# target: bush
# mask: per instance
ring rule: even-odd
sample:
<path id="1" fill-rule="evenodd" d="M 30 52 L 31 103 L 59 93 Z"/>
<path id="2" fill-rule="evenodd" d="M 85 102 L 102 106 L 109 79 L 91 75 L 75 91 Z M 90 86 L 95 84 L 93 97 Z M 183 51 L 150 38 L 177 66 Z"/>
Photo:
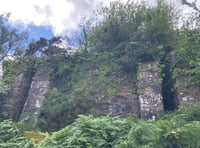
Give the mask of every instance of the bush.
<path id="1" fill-rule="evenodd" d="M 3 148 L 33 148 L 34 144 L 33 142 L 25 137 L 24 138 L 23 131 L 20 131 L 15 124 L 10 121 L 3 121 L 5 122 L 0 122 L 0 147 Z"/>
<path id="2" fill-rule="evenodd" d="M 200 108 L 196 106 L 179 110 L 174 113 L 168 114 L 156 121 L 152 121 L 150 120 L 146 121 L 137 119 L 123 119 L 116 117 L 112 118 L 108 117 L 101 117 L 95 118 L 91 116 L 81 116 L 77 119 L 75 123 L 59 131 L 54 133 L 49 137 L 44 140 L 40 145 L 41 148 L 46 147 L 44 148 L 71 147 L 73 148 L 78 147 L 82 148 L 87 147 L 101 147 L 108 148 L 112 147 L 117 148 L 119 147 L 130 148 L 146 147 L 151 148 L 181 148 L 185 147 L 194 148 L 200 147 L 199 137 L 200 135 L 200 121 L 194 121 L 199 119 L 197 118 L 190 118 L 194 116 L 192 112 L 195 110 L 198 112 Z"/>
<path id="3" fill-rule="evenodd" d="M 65 128 L 60 131 L 55 133 L 41 144 L 41 147 L 72 147 L 78 147 L 82 148 L 89 147 L 114 147 L 118 145 L 126 139 L 128 134 L 131 127 L 131 125 L 126 119 L 103 117 L 95 118 L 91 116 L 80 116 L 76 121 L 74 124 Z"/>

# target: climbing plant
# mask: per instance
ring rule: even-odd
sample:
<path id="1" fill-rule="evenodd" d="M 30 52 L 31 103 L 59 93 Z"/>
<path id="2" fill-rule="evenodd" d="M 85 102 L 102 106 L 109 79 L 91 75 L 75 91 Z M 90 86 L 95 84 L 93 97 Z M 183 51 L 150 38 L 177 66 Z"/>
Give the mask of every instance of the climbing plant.
<path id="1" fill-rule="evenodd" d="M 8 86 L 3 82 L 1 78 L 0 79 L 0 121 L 4 120 L 7 116 L 7 109 L 6 104 L 7 98 L 6 98 L 8 91 Z"/>

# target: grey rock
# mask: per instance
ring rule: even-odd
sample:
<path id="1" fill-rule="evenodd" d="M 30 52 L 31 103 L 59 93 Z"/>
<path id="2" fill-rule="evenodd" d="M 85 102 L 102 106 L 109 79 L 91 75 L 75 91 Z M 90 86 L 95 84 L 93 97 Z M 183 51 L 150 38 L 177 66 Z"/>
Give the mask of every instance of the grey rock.
<path id="1" fill-rule="evenodd" d="M 183 85 L 185 81 L 190 77 L 188 76 L 182 76 L 176 79 L 176 98 L 178 101 L 178 105 L 181 106 L 190 106 L 195 104 L 199 104 L 200 102 L 199 95 L 200 97 L 200 87 L 198 86 L 192 86 L 184 87 L 184 85 Z"/>
<path id="2" fill-rule="evenodd" d="M 162 114 L 164 110 L 163 107 L 163 99 L 161 90 L 161 86 L 160 82 L 161 80 L 161 76 L 159 70 L 159 64 L 156 62 L 149 62 L 147 63 L 143 63 L 139 65 L 138 80 L 138 93 L 139 97 L 140 109 L 141 118 L 145 119 L 149 119 L 156 118 Z"/>
<path id="3" fill-rule="evenodd" d="M 22 111 L 27 98 L 29 89 L 31 84 L 33 73 L 32 69 L 30 69 L 26 72 L 22 73 L 16 77 L 14 82 L 12 86 L 12 90 L 10 91 L 9 98 L 9 106 L 10 110 L 9 110 L 11 118 L 15 121 L 18 121 L 20 117 Z"/>
<path id="4" fill-rule="evenodd" d="M 31 84 L 25 104 L 20 117 L 20 120 L 25 123 L 29 123 L 30 121 L 29 116 L 32 118 L 37 118 L 37 116 L 39 113 L 39 111 L 42 106 L 43 102 L 45 98 L 45 93 L 50 84 L 49 79 L 49 71 L 47 67 L 39 67 L 35 75 Z"/>

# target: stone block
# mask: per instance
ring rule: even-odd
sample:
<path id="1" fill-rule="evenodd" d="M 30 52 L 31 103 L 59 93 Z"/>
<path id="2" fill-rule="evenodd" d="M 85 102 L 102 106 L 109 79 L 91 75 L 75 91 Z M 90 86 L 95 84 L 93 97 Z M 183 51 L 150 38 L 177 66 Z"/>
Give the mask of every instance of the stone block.
<path id="1" fill-rule="evenodd" d="M 190 86 L 184 87 L 184 82 L 190 77 L 186 76 L 182 76 L 176 79 L 176 98 L 178 101 L 178 106 L 189 106 L 193 105 L 198 104 L 200 103 L 200 86 Z"/>
<path id="2" fill-rule="evenodd" d="M 159 65 L 157 62 L 150 62 L 146 63 L 143 63 L 139 65 L 138 78 L 138 93 L 139 97 L 140 109 L 141 118 L 146 119 L 150 119 L 155 118 L 159 116 L 163 113 L 164 109 L 163 108 L 163 100 L 161 86 L 161 77 Z"/>

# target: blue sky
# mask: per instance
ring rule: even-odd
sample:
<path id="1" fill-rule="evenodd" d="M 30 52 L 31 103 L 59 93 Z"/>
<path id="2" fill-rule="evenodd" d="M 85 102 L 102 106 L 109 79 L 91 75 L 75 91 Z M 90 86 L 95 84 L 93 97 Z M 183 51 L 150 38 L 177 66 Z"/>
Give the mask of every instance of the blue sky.
<path id="1" fill-rule="evenodd" d="M 38 26 L 31 24 L 27 26 L 27 30 L 29 34 L 30 38 L 30 39 L 39 40 L 40 38 L 41 37 L 45 37 L 43 38 L 49 39 L 53 37 L 54 35 L 50 26 Z"/>
<path id="2" fill-rule="evenodd" d="M 10 21 L 11 19 L 12 23 L 17 23 L 22 24 L 31 32 L 31 36 L 32 36 L 37 39 L 37 36 L 46 37 L 52 36 L 52 34 L 56 36 L 69 34 L 69 32 L 74 31 L 77 29 L 81 19 L 84 17 L 89 18 L 93 15 L 93 11 L 98 7 L 99 7 L 101 1 L 104 3 L 104 4 L 114 0 L 57 0 L 5 0 L 7 1 L 2 1 L 0 4 L 0 14 L 10 12 L 11 14 Z"/>
<path id="3" fill-rule="evenodd" d="M 115 0 L 58 0 L 7 0 L 0 2 L 0 14 L 10 12 L 11 14 L 10 20 L 14 23 L 16 22 L 24 25 L 30 34 L 30 36 L 36 40 L 41 37 L 50 38 L 53 36 L 66 36 L 66 35 L 70 36 L 70 31 L 77 31 L 80 21 L 83 17 L 90 18 L 94 15 L 93 11 L 100 7 L 100 3 L 107 5 L 111 1 Z M 181 0 L 166 0 L 172 3 L 176 3 Z M 153 4 L 157 0 L 145 0 L 149 3 Z M 121 0 L 122 2 L 126 2 L 128 0 Z M 135 1 L 143 1 L 141 0 L 132 0 Z M 191 2 L 196 0 L 188 0 Z"/>

